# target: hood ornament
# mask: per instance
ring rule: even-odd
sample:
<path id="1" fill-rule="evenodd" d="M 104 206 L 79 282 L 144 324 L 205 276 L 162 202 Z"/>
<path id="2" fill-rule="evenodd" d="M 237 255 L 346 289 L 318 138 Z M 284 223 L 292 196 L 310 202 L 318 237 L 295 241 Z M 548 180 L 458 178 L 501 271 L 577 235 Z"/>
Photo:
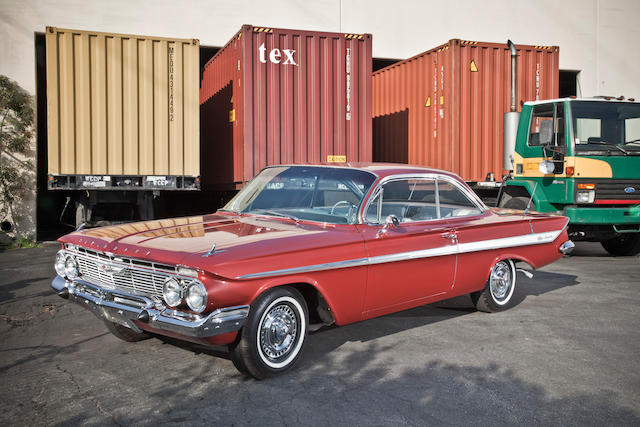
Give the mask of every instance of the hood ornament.
<path id="1" fill-rule="evenodd" d="M 208 257 L 214 254 L 215 252 L 216 245 L 217 244 L 213 243 L 211 248 L 210 249 L 203 257 Z"/>

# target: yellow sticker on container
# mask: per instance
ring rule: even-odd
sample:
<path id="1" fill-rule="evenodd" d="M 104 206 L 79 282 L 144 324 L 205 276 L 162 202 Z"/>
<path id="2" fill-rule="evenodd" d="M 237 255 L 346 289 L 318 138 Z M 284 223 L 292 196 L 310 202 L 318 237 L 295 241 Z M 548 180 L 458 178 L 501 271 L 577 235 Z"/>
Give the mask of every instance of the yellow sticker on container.
<path id="1" fill-rule="evenodd" d="M 473 72 L 478 72 L 478 69 L 476 64 L 474 60 L 472 60 L 470 64 L 470 71 Z"/>
<path id="2" fill-rule="evenodd" d="M 346 163 L 346 155 L 328 155 L 327 158 L 327 162 L 330 163 L 335 163 L 333 162 L 340 163 Z"/>
<path id="3" fill-rule="evenodd" d="M 444 103 L 444 96 L 440 96 L 440 102 L 439 100 L 440 105 L 443 105 Z"/>
<path id="4" fill-rule="evenodd" d="M 431 105 L 431 101 L 430 97 L 428 97 L 425 103 L 425 107 L 430 107 Z"/>
<path id="5" fill-rule="evenodd" d="M 234 122 L 235 120 L 235 109 L 233 109 L 229 111 L 229 122 Z"/>

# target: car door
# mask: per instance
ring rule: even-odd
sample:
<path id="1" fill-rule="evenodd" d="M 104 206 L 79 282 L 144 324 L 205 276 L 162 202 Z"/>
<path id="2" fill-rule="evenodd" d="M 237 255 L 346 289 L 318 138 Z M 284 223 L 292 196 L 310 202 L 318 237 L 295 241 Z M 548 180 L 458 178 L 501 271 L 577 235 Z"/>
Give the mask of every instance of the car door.
<path id="1" fill-rule="evenodd" d="M 456 244 L 455 234 L 451 232 L 447 219 L 442 218 L 438 210 L 437 182 L 434 176 L 419 176 L 397 179 L 392 179 L 382 182 L 365 208 L 364 217 L 364 224 L 359 225 L 369 260 L 367 284 L 364 306 L 364 318 L 371 317 L 424 304 L 430 300 L 439 299 L 452 288 L 456 266 Z M 384 220 L 393 214 L 398 220 L 397 226 L 384 224 Z"/>

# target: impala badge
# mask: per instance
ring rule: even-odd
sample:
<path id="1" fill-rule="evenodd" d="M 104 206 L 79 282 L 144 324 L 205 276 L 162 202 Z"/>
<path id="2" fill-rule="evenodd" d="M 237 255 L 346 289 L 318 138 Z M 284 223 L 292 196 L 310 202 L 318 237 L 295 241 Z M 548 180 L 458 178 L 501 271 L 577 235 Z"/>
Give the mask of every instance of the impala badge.
<path id="1" fill-rule="evenodd" d="M 98 267 L 105 273 L 112 274 L 116 275 L 121 273 L 125 270 L 125 266 L 118 266 L 110 264 L 102 264 Z"/>
<path id="2" fill-rule="evenodd" d="M 627 187 L 623 190 L 628 194 L 635 193 L 635 191 L 636 191 L 634 187 Z"/>

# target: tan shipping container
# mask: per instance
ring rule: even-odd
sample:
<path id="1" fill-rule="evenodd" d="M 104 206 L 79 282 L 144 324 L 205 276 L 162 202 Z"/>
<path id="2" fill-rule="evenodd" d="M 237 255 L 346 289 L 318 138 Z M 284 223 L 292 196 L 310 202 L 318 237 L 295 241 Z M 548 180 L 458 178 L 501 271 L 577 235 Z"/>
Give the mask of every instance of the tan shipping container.
<path id="1" fill-rule="evenodd" d="M 199 109 L 199 41 L 195 39 L 178 39 L 81 31 L 46 27 L 46 64 L 48 127 L 48 174 L 53 175 L 161 175 L 198 177 L 200 172 Z"/>

